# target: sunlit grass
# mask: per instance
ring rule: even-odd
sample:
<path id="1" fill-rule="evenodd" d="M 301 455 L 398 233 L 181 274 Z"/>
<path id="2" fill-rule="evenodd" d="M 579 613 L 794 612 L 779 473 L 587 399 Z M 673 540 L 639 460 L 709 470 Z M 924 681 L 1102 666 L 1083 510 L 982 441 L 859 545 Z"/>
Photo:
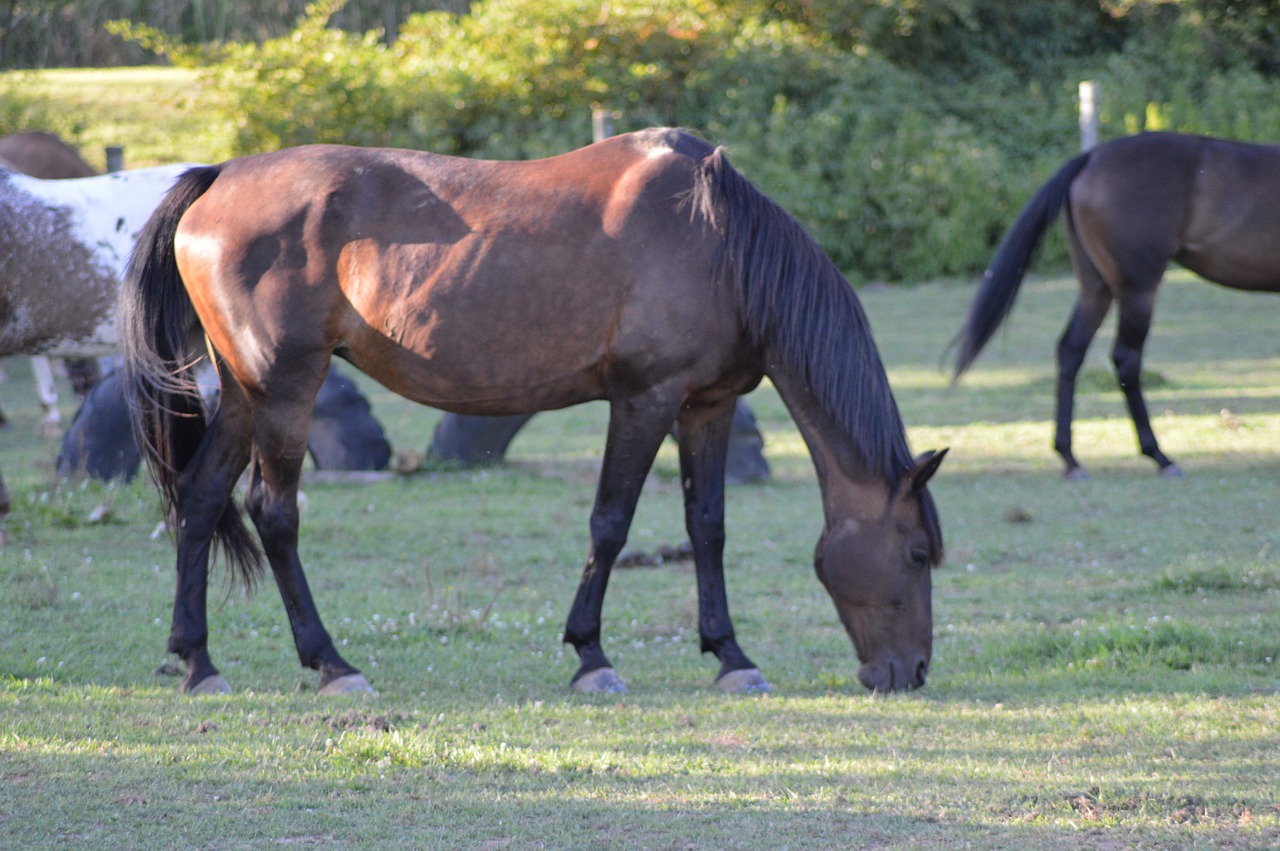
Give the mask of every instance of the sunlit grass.
<path id="1" fill-rule="evenodd" d="M 0 74 L 0 92 L 15 91 L 30 105 L 27 126 L 7 130 L 33 129 L 53 131 L 78 148 L 87 162 L 99 170 L 106 169 L 105 147 L 122 145 L 127 169 L 181 162 L 215 162 L 230 158 L 232 130 L 225 122 L 200 109 L 198 74 L 186 69 L 159 67 L 98 69 L 52 69 L 35 72 L 19 71 Z"/>

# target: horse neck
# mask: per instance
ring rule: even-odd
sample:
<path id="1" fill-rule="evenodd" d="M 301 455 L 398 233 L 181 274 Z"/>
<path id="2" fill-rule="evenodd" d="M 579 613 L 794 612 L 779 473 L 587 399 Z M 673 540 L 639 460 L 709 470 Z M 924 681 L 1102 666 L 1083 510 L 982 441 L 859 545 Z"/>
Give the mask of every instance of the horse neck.
<path id="1" fill-rule="evenodd" d="M 769 376 L 792 416 L 810 452 L 821 490 L 824 512 L 828 525 L 850 515 L 867 517 L 878 516 L 884 509 L 892 485 L 884 473 L 869 468 L 852 436 L 837 425 L 833 417 L 802 381 L 784 371 L 772 370 Z"/>

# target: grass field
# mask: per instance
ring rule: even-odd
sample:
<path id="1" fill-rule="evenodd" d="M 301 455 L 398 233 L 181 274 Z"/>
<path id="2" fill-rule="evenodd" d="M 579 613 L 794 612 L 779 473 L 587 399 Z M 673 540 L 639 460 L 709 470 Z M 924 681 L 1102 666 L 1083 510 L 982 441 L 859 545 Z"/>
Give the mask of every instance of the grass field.
<path id="1" fill-rule="evenodd" d="M 105 146 L 123 146 L 127 169 L 181 162 L 217 162 L 231 157 L 232 128 L 199 110 L 199 81 L 196 72 L 177 68 L 151 67 L 100 69 L 55 69 L 37 72 L 0 72 L 0 98 L 9 102 L 0 106 L 0 126 L 0 136 L 26 128 L 52 131 L 76 146 L 91 165 L 100 170 L 105 168 Z"/>
<path id="2" fill-rule="evenodd" d="M 856 659 L 808 563 L 820 522 L 814 476 L 784 409 L 767 387 L 749 398 L 765 430 L 773 481 L 729 494 L 729 585 L 740 637 L 776 687 L 764 698 L 725 697 L 710 687 L 715 665 L 698 655 L 692 571 L 685 564 L 618 572 L 606 606 L 606 647 L 632 688 L 626 697 L 580 698 L 566 690 L 575 663 L 558 640 L 580 567 L 604 413 L 598 406 L 538 416 L 513 444 L 509 465 L 492 470 L 437 472 L 368 485 L 309 484 L 302 553 L 331 630 L 380 691 L 373 700 L 320 700 L 296 662 L 277 594 L 221 593 L 211 621 L 213 653 L 238 692 L 226 698 L 183 699 L 173 678 L 158 676 L 169 619 L 172 553 L 147 487 L 56 482 L 50 444 L 38 437 L 26 365 L 10 360 L 0 402 L 11 418 L 0 458 L 16 498 L 0 581 L 0 844 L 126 846 L 138 835 L 155 847 L 355 846 L 624 848 L 829 847 L 1265 847 L 1280 844 L 1280 573 L 1275 508 L 1280 502 L 1280 351 L 1267 313 L 1273 303 L 1176 277 L 1164 294 L 1148 367 L 1162 379 L 1150 395 L 1160 438 L 1189 476 L 1163 481 L 1133 450 L 1131 428 L 1097 358 L 1080 401 L 1080 454 L 1095 475 L 1085 486 L 1062 482 L 1049 447 L 1050 344 L 1072 296 L 1067 279 L 1041 279 L 1025 293 L 1012 325 L 962 388 L 950 390 L 937 358 L 967 298 L 967 288 L 947 283 L 863 294 L 917 449 L 950 444 L 953 452 L 935 483 L 951 556 L 935 580 L 935 658 L 927 689 L 907 696 L 869 696 L 855 682 Z M 682 540 L 674 455 L 667 448 L 647 488 L 629 547 L 649 549 Z M 396 447 L 422 449 L 436 415 L 365 385 Z"/>
<path id="3" fill-rule="evenodd" d="M 934 484 L 950 556 L 934 577 L 935 651 L 927 688 L 905 696 L 868 695 L 856 682 L 854 652 L 811 568 L 821 520 L 815 478 L 802 444 L 776 395 L 766 386 L 748 398 L 765 432 L 772 481 L 728 493 L 728 584 L 739 637 L 776 689 L 766 697 L 726 697 L 710 687 L 716 664 L 698 653 L 693 574 L 685 563 L 616 572 L 605 609 L 606 649 L 632 690 L 623 696 L 581 698 L 566 688 L 576 661 L 558 640 L 580 570 L 605 418 L 601 405 L 539 415 L 514 442 L 507 465 L 482 471 L 440 470 L 369 484 L 308 482 L 301 552 L 327 626 L 380 692 L 370 699 L 318 699 L 313 673 L 299 669 L 278 595 L 268 586 L 252 597 L 218 584 L 211 619 L 211 651 L 236 692 L 228 697 L 185 699 L 164 666 L 174 558 L 149 487 L 59 481 L 52 471 L 56 444 L 38 435 L 29 368 L 21 359 L 6 360 L 0 405 L 12 421 L 0 437 L 0 465 L 16 499 L 0 554 L 0 847 L 664 848 L 1264 848 L 1280 846 L 1280 346 L 1275 330 L 1280 300 L 1219 290 L 1175 273 L 1162 292 L 1147 359 L 1154 426 L 1165 450 L 1188 471 L 1185 480 L 1162 480 L 1142 457 L 1105 363 L 1110 324 L 1089 361 L 1077 405 L 1077 453 L 1094 480 L 1067 484 L 1051 451 L 1052 350 L 1074 295 L 1070 278 L 1045 276 L 1027 285 L 1011 322 L 962 385 L 953 390 L 939 362 L 973 289 L 956 281 L 862 292 L 915 449 L 952 447 Z M 649 550 L 684 540 L 675 455 L 668 445 L 647 485 L 627 548 Z M 438 415 L 362 383 L 396 449 L 423 450 Z M 178 143 L 174 159 L 216 158 Z"/>

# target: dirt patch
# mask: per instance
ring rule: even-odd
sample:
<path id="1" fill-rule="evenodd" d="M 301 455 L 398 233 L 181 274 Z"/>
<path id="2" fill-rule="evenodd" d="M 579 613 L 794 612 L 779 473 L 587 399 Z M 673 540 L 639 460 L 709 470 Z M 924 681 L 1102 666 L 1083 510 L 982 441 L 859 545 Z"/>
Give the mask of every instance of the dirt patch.
<path id="1" fill-rule="evenodd" d="M 677 545 L 661 545 L 653 552 L 631 551 L 622 553 L 615 562 L 615 567 L 620 568 L 656 567 L 668 564 L 689 561 L 693 559 L 692 545 L 688 542 Z"/>

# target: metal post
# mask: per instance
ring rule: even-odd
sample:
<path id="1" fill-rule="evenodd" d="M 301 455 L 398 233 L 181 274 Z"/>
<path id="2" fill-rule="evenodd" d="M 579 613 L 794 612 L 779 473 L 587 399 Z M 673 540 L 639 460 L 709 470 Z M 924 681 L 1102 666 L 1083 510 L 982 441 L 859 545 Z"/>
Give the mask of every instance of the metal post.
<path id="1" fill-rule="evenodd" d="M 1099 122 L 1097 108 L 1100 97 L 1100 86 L 1094 81 L 1082 81 L 1079 85 L 1079 122 L 1081 137 L 1081 148 L 1086 151 L 1097 145 L 1099 138 Z"/>
<path id="2" fill-rule="evenodd" d="M 595 108 L 593 112 L 592 127 L 593 125 L 593 142 L 599 142 L 614 135 L 614 115 L 611 111 L 599 108 Z"/>

